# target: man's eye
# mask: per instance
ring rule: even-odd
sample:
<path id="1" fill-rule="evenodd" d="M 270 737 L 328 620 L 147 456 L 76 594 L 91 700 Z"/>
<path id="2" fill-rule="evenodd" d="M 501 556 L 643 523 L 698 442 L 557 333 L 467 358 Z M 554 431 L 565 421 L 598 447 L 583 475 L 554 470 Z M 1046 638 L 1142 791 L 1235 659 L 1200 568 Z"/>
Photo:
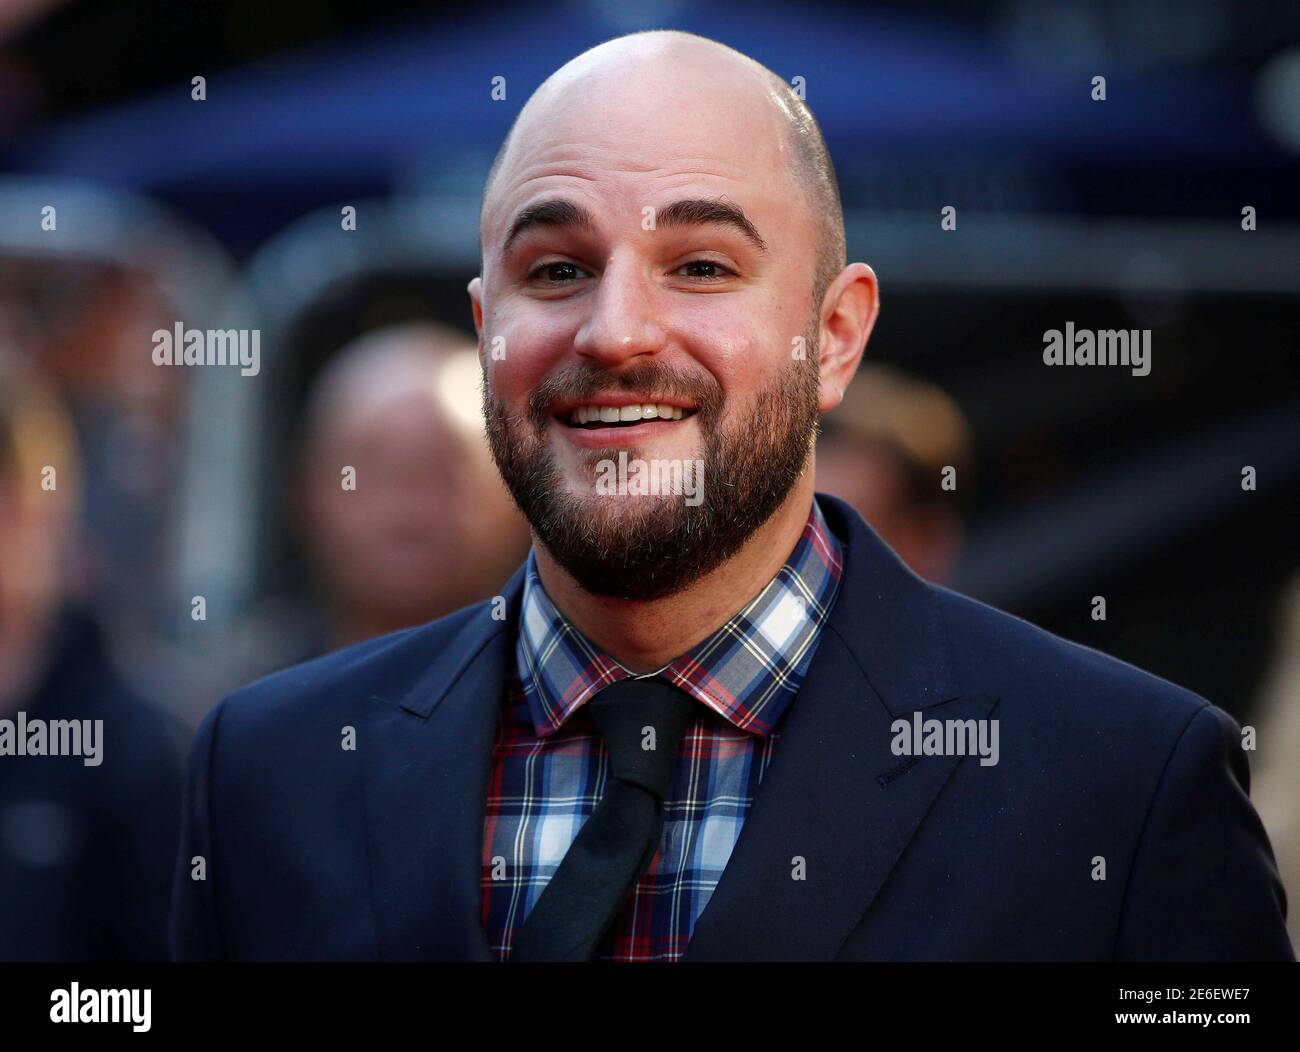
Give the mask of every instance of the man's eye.
<path id="1" fill-rule="evenodd" d="M 552 283 L 564 283 L 575 280 L 585 273 L 581 268 L 571 262 L 552 262 L 543 264 L 534 269 L 529 275 L 530 280 L 540 280 Z"/>
<path id="2" fill-rule="evenodd" d="M 714 261 L 701 259 L 690 262 L 677 269 L 679 274 L 686 272 L 682 276 L 704 279 L 711 279 L 715 280 L 734 275 L 734 271 L 720 263 Z"/>

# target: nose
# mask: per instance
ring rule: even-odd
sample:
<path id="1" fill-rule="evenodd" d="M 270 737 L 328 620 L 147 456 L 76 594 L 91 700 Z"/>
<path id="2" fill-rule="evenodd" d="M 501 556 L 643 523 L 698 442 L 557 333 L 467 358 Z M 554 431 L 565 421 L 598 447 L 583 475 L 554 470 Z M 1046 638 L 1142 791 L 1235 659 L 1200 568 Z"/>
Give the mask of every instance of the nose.
<path id="1" fill-rule="evenodd" d="M 576 352 L 600 367 L 609 369 L 637 356 L 662 350 L 665 344 L 665 333 L 656 318 L 658 309 L 656 290 L 643 269 L 633 259 L 612 259 L 602 273 L 597 287 L 589 298 L 590 312 L 576 334 L 574 345 Z"/>

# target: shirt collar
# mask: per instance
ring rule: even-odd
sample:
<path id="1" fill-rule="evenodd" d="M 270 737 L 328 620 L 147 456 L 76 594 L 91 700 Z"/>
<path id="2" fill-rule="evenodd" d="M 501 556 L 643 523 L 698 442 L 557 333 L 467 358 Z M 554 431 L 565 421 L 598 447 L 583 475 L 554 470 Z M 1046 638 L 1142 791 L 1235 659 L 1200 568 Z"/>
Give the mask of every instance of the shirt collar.
<path id="1" fill-rule="evenodd" d="M 798 692 L 823 626 L 836 597 L 843 572 L 843 552 L 814 498 L 805 528 L 785 564 L 755 598 L 706 639 L 659 670 L 639 678 L 658 676 L 671 682 L 740 729 L 766 738 Z M 608 685 L 636 675 L 594 645 L 551 601 L 539 579 L 534 551 L 529 550 L 516 644 L 517 664 L 534 729 L 540 739 L 553 734 L 595 693 Z"/>

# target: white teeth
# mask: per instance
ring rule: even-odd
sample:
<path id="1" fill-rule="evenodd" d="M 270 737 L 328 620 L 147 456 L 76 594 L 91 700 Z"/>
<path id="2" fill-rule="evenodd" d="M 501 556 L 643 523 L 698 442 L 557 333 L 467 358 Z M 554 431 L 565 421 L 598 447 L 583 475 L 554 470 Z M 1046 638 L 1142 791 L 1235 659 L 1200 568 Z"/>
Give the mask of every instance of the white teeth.
<path id="1" fill-rule="evenodd" d="M 682 420 L 686 412 L 680 407 L 676 407 L 663 403 L 645 403 L 620 407 L 604 406 L 579 406 L 569 412 L 569 422 L 576 425 L 594 422 L 608 423 L 654 419 L 675 420 Z"/>

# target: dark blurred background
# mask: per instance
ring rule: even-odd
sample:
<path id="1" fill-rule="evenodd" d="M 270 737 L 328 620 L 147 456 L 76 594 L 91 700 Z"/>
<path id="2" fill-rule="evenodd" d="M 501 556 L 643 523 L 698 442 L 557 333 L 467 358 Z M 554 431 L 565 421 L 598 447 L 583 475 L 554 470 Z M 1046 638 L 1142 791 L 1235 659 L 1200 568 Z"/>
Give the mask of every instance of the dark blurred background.
<path id="1" fill-rule="evenodd" d="M 726 42 L 791 80 L 799 76 L 828 139 L 846 210 L 850 258 L 868 261 L 880 276 L 883 309 L 846 405 L 825 417 L 818 486 L 851 499 L 921 574 L 1205 694 L 1260 734 L 1261 804 L 1285 867 L 1300 838 L 1300 4 L 1107 0 L 853 4 L 501 3 L 436 15 L 429 4 L 11 0 L 0 5 L 0 353 L 32 370 L 13 390 L 38 392 L 73 434 L 80 483 L 40 604 L 14 602 L 0 652 L 29 637 L 62 639 L 52 610 L 74 611 L 101 635 L 105 664 L 178 745 L 223 691 L 269 669 L 493 594 L 526 550 L 527 535 L 482 454 L 467 282 L 478 269 L 477 210 L 484 175 L 506 129 L 534 87 L 569 58 L 600 41 L 634 29 L 672 27 Z M 261 371 L 158 368 L 151 363 L 152 331 L 185 325 L 261 331 Z M 1043 332 L 1072 322 L 1081 329 L 1151 329 L 1152 370 L 1046 368 Z M 388 486 L 363 517 L 323 495 L 338 488 L 332 450 L 368 458 Z M 63 855 L 40 840 L 50 823 L 0 820 L 22 874 Z M 0 709 L 33 708 L 55 661 L 9 676 L 0 667 Z M 423 491 L 402 465 L 439 463 L 449 449 L 469 450 L 460 476 Z M 38 398 L 12 398 L 15 435 Z M 0 938 L 0 956 L 35 956 L 29 944 Z M 51 529 L 16 513 L 15 538 Z M 37 442 L 32 464 L 48 464 L 53 441 Z M 20 455 L 10 473 L 20 492 L 29 478 Z M 940 472 L 957 467 L 956 492 L 941 490 Z M 956 230 L 941 230 L 940 211 L 956 208 Z M 57 228 L 42 229 L 42 208 L 57 208 Z M 1093 100 L 1093 78 L 1106 77 L 1106 101 Z M 1106 597 L 1107 619 L 1093 618 L 1093 596 Z M 356 208 L 356 229 L 344 229 L 342 209 Z M 1243 489 L 1242 468 L 1256 469 L 1257 486 Z"/>

